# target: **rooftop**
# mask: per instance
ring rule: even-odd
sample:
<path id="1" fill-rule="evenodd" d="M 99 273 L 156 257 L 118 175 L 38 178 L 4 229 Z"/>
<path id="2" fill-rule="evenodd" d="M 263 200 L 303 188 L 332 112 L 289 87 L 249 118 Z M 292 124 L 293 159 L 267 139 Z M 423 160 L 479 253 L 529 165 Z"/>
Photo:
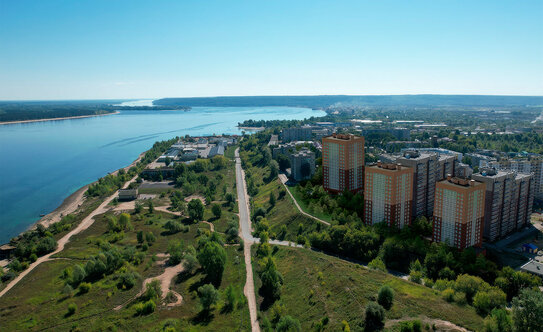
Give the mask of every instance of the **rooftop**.
<path id="1" fill-rule="evenodd" d="M 543 264 L 533 260 L 531 260 L 519 268 L 523 271 L 528 272 L 539 275 L 539 276 L 543 276 Z"/>
<path id="2" fill-rule="evenodd" d="M 351 141 L 363 139 L 363 137 L 350 134 L 337 134 L 335 133 L 330 136 L 324 137 L 324 139 L 331 140 Z"/>
<path id="3" fill-rule="evenodd" d="M 485 187 L 484 183 L 473 180 L 467 179 L 469 178 L 458 177 L 454 177 L 449 174 L 446 179 L 439 182 L 439 183 L 443 183 L 447 184 L 452 185 L 455 187 L 463 187 L 463 188 L 479 186 L 480 185 Z"/>

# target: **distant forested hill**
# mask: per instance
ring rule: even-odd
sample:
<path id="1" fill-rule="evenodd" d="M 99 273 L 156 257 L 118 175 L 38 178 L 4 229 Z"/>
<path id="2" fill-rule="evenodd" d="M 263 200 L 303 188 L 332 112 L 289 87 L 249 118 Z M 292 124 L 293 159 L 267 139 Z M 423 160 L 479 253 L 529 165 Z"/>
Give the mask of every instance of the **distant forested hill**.
<path id="1" fill-rule="evenodd" d="M 330 95 L 321 95 L 317 96 L 253 96 L 182 98 L 166 98 L 153 101 L 154 105 L 185 105 L 194 107 L 203 106 L 220 106 L 243 107 L 270 106 L 281 106 L 322 108 L 338 103 L 357 105 L 378 106 L 486 106 L 528 106 L 543 105 L 543 96 L 501 96 L 479 95 L 386 95 L 364 96 Z"/>
<path id="2" fill-rule="evenodd" d="M 115 106 L 97 101 L 93 102 L 89 101 L 46 101 L 42 102 L 6 102 L 0 103 L 0 122 L 35 120 L 81 116 L 98 115 L 112 113 L 118 110 L 128 111 L 147 110 L 163 110 L 165 107 L 149 106 Z M 168 110 L 189 110 L 190 107 L 174 105 L 176 106 L 168 106 Z"/>

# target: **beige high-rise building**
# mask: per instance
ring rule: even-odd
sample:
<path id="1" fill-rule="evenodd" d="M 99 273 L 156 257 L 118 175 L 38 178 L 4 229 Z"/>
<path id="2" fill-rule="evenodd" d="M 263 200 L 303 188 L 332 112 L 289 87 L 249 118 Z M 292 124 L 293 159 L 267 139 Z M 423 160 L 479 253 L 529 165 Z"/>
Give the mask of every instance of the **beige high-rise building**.
<path id="1" fill-rule="evenodd" d="M 363 189 L 364 149 L 364 138 L 360 136 L 339 134 L 333 134 L 332 136 L 324 137 L 322 141 L 323 182 L 324 189 L 333 193 L 340 193 L 346 190 L 353 192 L 357 192 Z"/>
<path id="2" fill-rule="evenodd" d="M 413 170 L 412 168 L 394 164 L 384 164 L 379 162 L 375 165 L 365 167 L 364 203 L 365 201 L 365 223 L 371 225 L 381 222 L 385 222 L 390 226 L 400 228 L 411 224 L 412 216 Z"/>
<path id="3" fill-rule="evenodd" d="M 433 240 L 436 242 L 444 242 L 459 249 L 464 249 L 473 246 L 480 246 L 482 243 L 484 218 L 485 184 L 474 180 L 470 180 L 452 177 L 449 177 L 445 180 L 436 183 L 435 203 L 433 215 Z"/>

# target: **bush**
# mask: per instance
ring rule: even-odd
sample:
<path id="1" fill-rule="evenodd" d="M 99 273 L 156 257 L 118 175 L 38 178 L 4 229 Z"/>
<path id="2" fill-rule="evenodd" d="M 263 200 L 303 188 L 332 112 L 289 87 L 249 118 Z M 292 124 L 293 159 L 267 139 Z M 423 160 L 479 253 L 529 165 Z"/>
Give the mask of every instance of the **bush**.
<path id="1" fill-rule="evenodd" d="M 74 314 L 76 312 L 77 308 L 76 304 L 75 303 L 71 303 L 68 305 L 68 309 L 67 314 L 66 316 L 70 316 Z"/>
<path id="2" fill-rule="evenodd" d="M 374 302 L 369 302 L 366 307 L 365 314 L 365 331 L 378 331 L 382 329 L 384 325 L 385 312 L 384 308 L 380 305 Z"/>
<path id="3" fill-rule="evenodd" d="M 384 272 L 388 271 L 386 270 L 386 266 L 385 264 L 381 258 L 378 257 L 369 262 L 368 267 L 375 270 L 379 270 Z"/>
<path id="4" fill-rule="evenodd" d="M 296 319 L 290 316 L 287 315 L 282 317 L 281 318 L 277 324 L 276 329 L 277 332 L 297 332 L 301 331 L 301 327 L 300 322 Z"/>
<path id="5" fill-rule="evenodd" d="M 442 293 L 442 298 L 448 302 L 452 302 L 454 301 L 454 297 L 455 293 L 453 289 L 449 288 L 446 288 Z"/>
<path id="6" fill-rule="evenodd" d="M 119 275 L 117 286 L 120 289 L 129 289 L 133 287 L 134 286 L 136 282 L 137 276 L 138 275 L 133 272 L 124 272 Z"/>
<path id="7" fill-rule="evenodd" d="M 400 322 L 400 332 L 421 332 L 422 330 L 422 324 L 420 320 L 416 320 L 412 321 L 408 321 Z"/>
<path id="8" fill-rule="evenodd" d="M 476 309 L 478 313 L 485 316 L 489 313 L 496 308 L 500 308 L 504 306 L 506 302 L 506 295 L 501 289 L 497 288 L 493 288 L 488 291 L 478 291 L 473 299 L 473 305 Z"/>
<path id="9" fill-rule="evenodd" d="M 143 303 L 137 303 L 135 306 L 137 316 L 138 315 L 146 315 L 151 313 L 155 311 L 156 307 L 156 306 L 155 302 L 151 299 Z"/>
<path id="10" fill-rule="evenodd" d="M 84 282 L 79 285 L 79 293 L 82 294 L 88 293 L 91 289 L 92 287 L 93 286 L 89 283 Z"/>
<path id="11" fill-rule="evenodd" d="M 392 288 L 387 285 L 385 285 L 380 288 L 378 295 L 378 303 L 382 306 L 387 310 L 388 310 L 392 307 L 394 298 L 394 292 Z"/>
<path id="12" fill-rule="evenodd" d="M 212 305 L 216 304 L 219 298 L 219 293 L 212 284 L 207 284 L 198 288 L 198 295 L 202 306 L 204 311 L 209 311 Z"/>

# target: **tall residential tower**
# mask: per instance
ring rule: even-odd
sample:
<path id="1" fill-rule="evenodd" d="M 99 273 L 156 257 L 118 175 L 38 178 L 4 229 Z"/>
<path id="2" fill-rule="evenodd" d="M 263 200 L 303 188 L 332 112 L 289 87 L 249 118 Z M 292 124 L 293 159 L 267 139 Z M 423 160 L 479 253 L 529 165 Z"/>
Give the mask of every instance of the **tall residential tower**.
<path id="1" fill-rule="evenodd" d="M 393 164 L 384 164 L 380 162 L 375 165 L 365 167 L 364 199 L 365 205 L 365 223 L 371 225 L 384 221 L 389 226 L 400 228 L 411 224 L 412 217 L 413 183 L 413 169 L 409 167 Z"/>
<path id="2" fill-rule="evenodd" d="M 480 246 L 482 243 L 484 216 L 485 194 L 486 184 L 474 180 L 470 180 L 448 176 L 446 180 L 441 181 L 436 184 L 435 203 L 433 214 L 433 240 L 436 242 L 445 242 L 460 249 L 464 249 L 473 246 Z"/>
<path id="3" fill-rule="evenodd" d="M 357 192 L 363 189 L 364 147 L 364 138 L 359 136 L 338 134 L 333 134 L 332 136 L 324 137 L 322 141 L 323 183 L 324 190 L 334 193 L 339 193 L 348 190 L 353 192 Z"/>

